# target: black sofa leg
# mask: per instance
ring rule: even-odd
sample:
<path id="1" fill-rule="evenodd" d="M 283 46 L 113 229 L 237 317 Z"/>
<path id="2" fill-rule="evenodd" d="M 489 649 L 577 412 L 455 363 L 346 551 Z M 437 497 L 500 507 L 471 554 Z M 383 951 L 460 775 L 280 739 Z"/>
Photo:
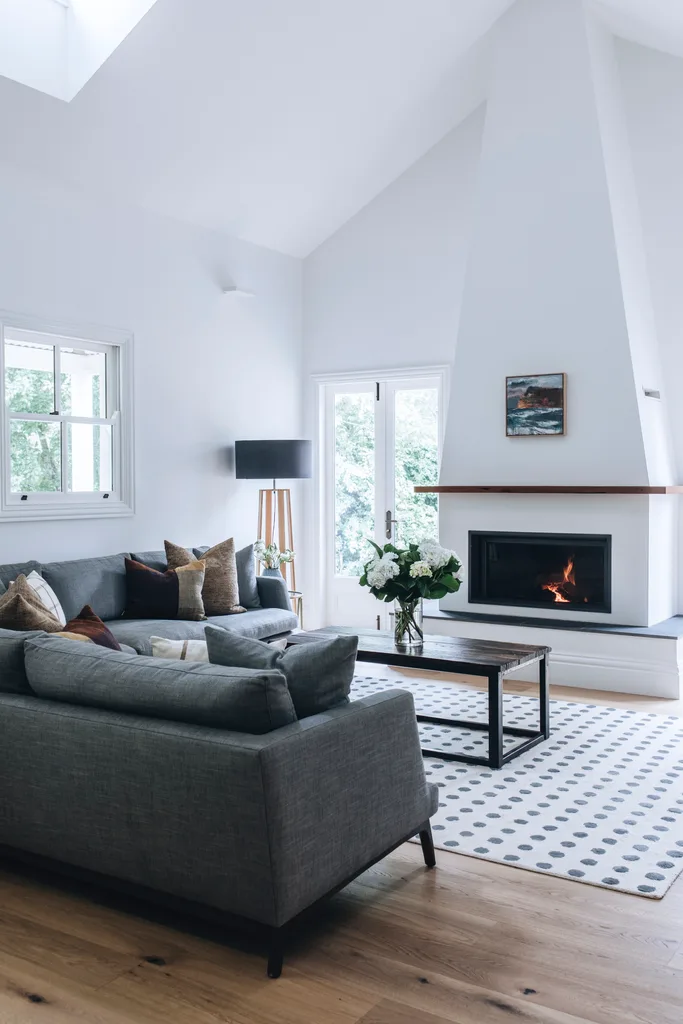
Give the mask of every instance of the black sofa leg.
<path id="1" fill-rule="evenodd" d="M 419 835 L 425 863 L 428 868 L 434 868 L 436 865 L 436 859 L 431 828 L 431 824 L 427 822 L 424 827 L 420 830 Z"/>
<path id="2" fill-rule="evenodd" d="M 282 972 L 284 952 L 284 928 L 273 928 L 271 932 L 268 956 L 267 974 L 269 978 L 274 979 L 279 978 Z"/>

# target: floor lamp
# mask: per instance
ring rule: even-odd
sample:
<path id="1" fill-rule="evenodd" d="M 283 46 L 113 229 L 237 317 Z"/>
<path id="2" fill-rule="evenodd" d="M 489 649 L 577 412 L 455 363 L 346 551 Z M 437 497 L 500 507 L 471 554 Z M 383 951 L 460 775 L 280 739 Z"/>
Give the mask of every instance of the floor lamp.
<path id="1" fill-rule="evenodd" d="M 235 466 L 237 479 L 272 479 L 272 488 L 259 490 L 258 539 L 263 540 L 265 544 L 276 543 L 280 551 L 288 548 L 295 551 L 294 544 L 290 488 L 277 488 L 277 481 L 310 478 L 312 474 L 312 443 L 307 440 L 244 440 L 235 442 Z M 296 591 L 295 561 L 282 564 L 280 568 L 290 590 Z"/>

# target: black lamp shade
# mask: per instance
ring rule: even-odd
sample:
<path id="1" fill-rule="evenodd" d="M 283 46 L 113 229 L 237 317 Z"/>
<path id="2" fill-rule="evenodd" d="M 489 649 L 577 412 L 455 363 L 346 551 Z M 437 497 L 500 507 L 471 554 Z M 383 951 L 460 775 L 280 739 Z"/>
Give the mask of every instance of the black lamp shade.
<path id="1" fill-rule="evenodd" d="M 236 478 L 241 479 L 297 479 L 310 478 L 312 474 L 312 443 L 308 440 L 242 440 L 235 442 L 235 458 Z"/>

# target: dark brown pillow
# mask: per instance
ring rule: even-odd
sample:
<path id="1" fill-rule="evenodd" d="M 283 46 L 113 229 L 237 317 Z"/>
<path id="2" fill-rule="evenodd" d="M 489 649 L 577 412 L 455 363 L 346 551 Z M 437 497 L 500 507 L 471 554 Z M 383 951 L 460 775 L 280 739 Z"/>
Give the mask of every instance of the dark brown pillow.
<path id="1" fill-rule="evenodd" d="M 88 639 L 97 645 L 117 651 L 121 651 L 121 646 L 103 621 L 95 614 L 90 606 L 86 605 L 75 618 L 69 621 L 62 632 L 78 634 Z"/>
<path id="2" fill-rule="evenodd" d="M 163 573 L 133 560 L 125 558 L 127 598 L 125 614 L 127 618 L 148 619 L 175 619 L 197 621 L 206 618 L 201 594 L 205 573 L 204 562 L 195 560 L 177 569 L 170 569 Z"/>

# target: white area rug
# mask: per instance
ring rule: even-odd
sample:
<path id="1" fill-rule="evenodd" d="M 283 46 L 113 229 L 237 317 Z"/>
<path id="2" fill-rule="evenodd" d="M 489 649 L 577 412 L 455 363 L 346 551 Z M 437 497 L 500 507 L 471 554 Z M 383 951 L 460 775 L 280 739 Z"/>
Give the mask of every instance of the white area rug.
<path id="1" fill-rule="evenodd" d="M 661 899 L 683 869 L 683 718 L 560 701 L 551 701 L 551 737 L 499 771 L 436 758 L 425 758 L 427 777 L 440 787 L 439 809 L 432 821 L 435 844 L 442 849 L 651 898 Z M 352 695 L 359 698 L 384 689 L 400 688 L 412 691 L 418 712 L 435 716 L 487 720 L 487 695 L 449 684 L 406 678 L 387 672 L 382 676 L 356 675 Z M 464 728 L 419 724 L 423 748 L 487 754 L 487 733 Z M 505 724 L 537 727 L 539 701 L 534 697 L 504 696 Z M 523 741 L 513 737 L 506 741 L 506 749 Z"/>

